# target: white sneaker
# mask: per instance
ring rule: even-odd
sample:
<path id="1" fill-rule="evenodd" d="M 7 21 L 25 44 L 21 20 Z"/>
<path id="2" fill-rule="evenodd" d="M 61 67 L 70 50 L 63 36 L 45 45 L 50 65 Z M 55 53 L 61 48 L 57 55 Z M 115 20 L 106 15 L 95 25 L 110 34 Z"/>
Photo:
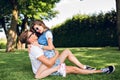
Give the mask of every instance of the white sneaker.
<path id="1" fill-rule="evenodd" d="M 64 77 L 66 77 L 66 67 L 65 63 L 61 63 L 60 65 L 60 69 L 59 67 L 58 71 L 60 74 L 61 75 Z"/>

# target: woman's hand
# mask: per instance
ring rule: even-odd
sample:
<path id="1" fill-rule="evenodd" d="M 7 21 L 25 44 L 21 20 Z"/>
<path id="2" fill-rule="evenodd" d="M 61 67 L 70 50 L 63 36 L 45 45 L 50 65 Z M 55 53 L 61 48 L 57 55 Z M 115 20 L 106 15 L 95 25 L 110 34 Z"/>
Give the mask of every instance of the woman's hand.
<path id="1" fill-rule="evenodd" d="M 57 50 L 55 50 L 55 55 L 58 56 L 59 56 L 59 51 Z"/>

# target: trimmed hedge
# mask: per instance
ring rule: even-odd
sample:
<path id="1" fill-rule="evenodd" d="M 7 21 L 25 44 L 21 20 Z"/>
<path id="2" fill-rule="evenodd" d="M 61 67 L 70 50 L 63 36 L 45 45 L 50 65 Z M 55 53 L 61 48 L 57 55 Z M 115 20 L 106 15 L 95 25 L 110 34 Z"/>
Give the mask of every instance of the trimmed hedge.
<path id="1" fill-rule="evenodd" d="M 102 46 L 118 46 L 117 38 L 116 21 L 116 12 L 113 10 L 104 14 L 102 12 L 97 15 L 98 14 L 88 15 L 84 15 L 78 14 L 72 17 L 74 18 L 70 19 L 67 20 L 63 23 L 54 27 L 55 28 L 52 28 L 54 39 L 54 43 L 56 47 L 80 47 L 82 46 L 87 47 L 91 46 L 95 47 Z"/>

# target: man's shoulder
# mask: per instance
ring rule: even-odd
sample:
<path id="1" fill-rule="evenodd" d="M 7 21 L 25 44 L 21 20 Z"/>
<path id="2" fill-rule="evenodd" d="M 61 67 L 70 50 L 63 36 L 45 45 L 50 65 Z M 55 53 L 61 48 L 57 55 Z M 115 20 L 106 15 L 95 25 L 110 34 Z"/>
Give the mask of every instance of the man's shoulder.
<path id="1" fill-rule="evenodd" d="M 36 53 L 40 52 L 38 53 L 43 53 L 43 51 L 39 46 L 31 45 L 30 51 L 33 52 L 38 52 Z"/>
<path id="2" fill-rule="evenodd" d="M 43 51 L 40 47 L 32 45 L 31 46 L 30 51 L 30 55 L 31 55 L 37 58 L 38 57 L 42 55 L 44 55 Z"/>
<path id="3" fill-rule="evenodd" d="M 37 49 L 41 49 L 37 46 L 33 45 L 31 45 L 30 49 L 32 50 Z"/>

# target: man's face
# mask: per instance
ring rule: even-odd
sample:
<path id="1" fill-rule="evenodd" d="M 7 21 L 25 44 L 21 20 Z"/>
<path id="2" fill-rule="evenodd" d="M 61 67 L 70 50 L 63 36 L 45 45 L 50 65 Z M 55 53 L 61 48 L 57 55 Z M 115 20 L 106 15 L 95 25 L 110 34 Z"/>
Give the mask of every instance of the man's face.
<path id="1" fill-rule="evenodd" d="M 31 43 L 37 40 L 38 38 L 35 33 L 31 32 L 28 32 L 28 41 Z"/>

